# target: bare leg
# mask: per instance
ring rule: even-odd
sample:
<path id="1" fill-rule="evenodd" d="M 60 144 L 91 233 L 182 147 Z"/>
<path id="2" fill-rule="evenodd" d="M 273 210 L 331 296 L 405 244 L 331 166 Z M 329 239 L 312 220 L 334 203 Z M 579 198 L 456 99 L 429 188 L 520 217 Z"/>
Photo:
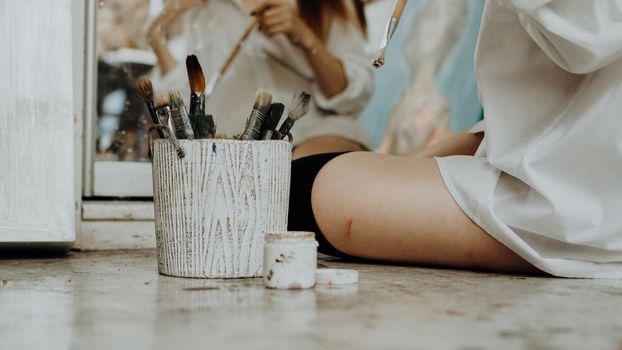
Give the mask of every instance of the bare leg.
<path id="1" fill-rule="evenodd" d="M 312 155 L 326 153 L 348 152 L 357 151 L 365 151 L 366 149 L 360 144 L 354 141 L 342 137 L 334 136 L 322 136 L 318 137 L 312 138 L 297 146 L 294 151 L 293 158 L 296 159 Z"/>
<path id="2" fill-rule="evenodd" d="M 537 272 L 535 268 L 489 235 L 467 217 L 454 201 L 444 185 L 435 161 L 429 158 L 413 159 L 369 153 L 358 152 L 344 155 L 332 160 L 320 171 L 313 186 L 312 203 L 316 220 L 323 234 L 339 250 L 352 256 L 387 261 L 511 272 Z"/>

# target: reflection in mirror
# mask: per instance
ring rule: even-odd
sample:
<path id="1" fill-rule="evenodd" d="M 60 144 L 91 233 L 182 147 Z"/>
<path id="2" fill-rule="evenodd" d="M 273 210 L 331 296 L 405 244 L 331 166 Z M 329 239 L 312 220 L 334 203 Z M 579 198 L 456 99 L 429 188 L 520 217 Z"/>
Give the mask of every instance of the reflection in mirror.
<path id="1" fill-rule="evenodd" d="M 149 48 L 145 39 L 145 29 L 150 13 L 162 7 L 162 1 L 136 0 L 101 0 L 99 4 L 97 19 L 97 67 L 98 71 L 97 94 L 97 119 L 96 128 L 97 132 L 95 161 L 109 160 L 116 161 L 146 161 L 148 149 L 146 134 L 148 113 L 137 92 L 136 80 L 152 70 L 156 62 L 156 58 Z"/>
<path id="2" fill-rule="evenodd" d="M 154 77 L 169 72 L 174 64 L 185 56 L 189 46 L 196 46 L 191 49 L 200 51 L 201 47 L 188 42 L 199 36 L 204 37 L 206 26 L 193 25 L 188 29 L 188 21 L 178 20 L 190 12 L 201 12 L 195 10 L 206 4 L 207 0 L 99 0 L 97 12 L 97 101 L 96 146 L 95 161 L 148 161 L 147 131 L 149 126 L 148 112 L 137 91 L 136 82 L 142 76 Z M 152 47 L 160 47 L 156 41 L 166 41 L 167 52 L 172 58 L 165 55 L 155 56 Z M 243 0 L 244 5 L 251 8 L 257 0 Z"/>
<path id="3" fill-rule="evenodd" d="M 146 133 L 149 126 L 148 112 L 137 91 L 136 82 L 140 77 L 148 77 L 153 81 L 156 94 L 171 89 L 179 89 L 184 96 L 189 96 L 184 64 L 185 56 L 192 53 L 197 55 L 208 79 L 216 72 L 249 22 L 248 12 L 259 0 L 100 0 L 98 4 L 96 29 L 97 65 L 97 109 L 95 161 L 148 161 L 148 142 Z M 315 84 L 312 72 L 307 68 L 303 54 L 280 49 L 283 43 L 277 39 L 268 44 L 260 37 L 251 44 L 246 45 L 229 72 L 210 100 L 209 107 L 215 116 L 219 130 L 230 135 L 242 128 L 257 89 L 269 89 L 276 99 L 287 104 L 295 92 L 312 90 Z M 368 38 L 378 38 L 381 34 L 387 14 L 370 17 Z M 350 132 L 350 138 L 364 140 L 362 127 L 352 126 L 338 132 Z M 311 129 L 301 124 L 298 130 L 307 133 L 297 139 L 307 138 Z M 328 101 L 324 107 L 338 108 L 347 106 L 334 106 Z M 341 42 L 336 52 L 344 51 L 346 47 Z M 307 118 L 308 125 L 316 125 L 311 116 Z M 361 65 L 366 65 L 366 58 L 362 56 Z M 319 118 L 327 112 L 315 112 Z M 380 0 L 379 2 L 391 3 L 391 0 Z M 349 122 L 352 116 L 345 116 Z"/>

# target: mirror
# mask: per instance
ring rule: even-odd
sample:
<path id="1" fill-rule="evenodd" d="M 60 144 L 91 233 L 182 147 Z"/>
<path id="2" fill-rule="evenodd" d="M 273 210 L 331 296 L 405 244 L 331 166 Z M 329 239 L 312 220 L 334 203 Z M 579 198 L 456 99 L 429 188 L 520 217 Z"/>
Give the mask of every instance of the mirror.
<path id="1" fill-rule="evenodd" d="M 148 113 L 137 91 L 136 82 L 139 77 L 149 74 L 155 66 L 157 61 L 146 40 L 146 27 L 151 16 L 161 10 L 163 4 L 162 0 L 101 0 L 98 5 L 97 14 L 96 39 L 98 80 L 97 81 L 97 112 L 95 161 L 147 161 L 148 145 L 146 138 L 146 132 L 148 128 Z"/>

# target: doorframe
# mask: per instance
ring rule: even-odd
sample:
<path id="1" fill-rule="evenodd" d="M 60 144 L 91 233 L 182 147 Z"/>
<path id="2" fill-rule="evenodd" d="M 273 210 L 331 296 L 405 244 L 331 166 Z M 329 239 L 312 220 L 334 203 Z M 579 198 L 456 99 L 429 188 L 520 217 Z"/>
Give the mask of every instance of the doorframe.
<path id="1" fill-rule="evenodd" d="M 82 73 L 83 78 L 81 84 L 75 86 L 82 86 L 83 95 L 81 99 L 83 102 L 83 139 L 80 146 L 82 150 L 82 158 L 81 175 L 82 181 L 81 192 L 83 196 L 88 197 L 93 196 L 93 174 L 95 139 L 95 131 L 94 124 L 96 119 L 97 107 L 97 57 L 96 36 L 97 14 L 97 0 L 90 0 L 86 1 L 74 0 L 74 3 L 78 2 L 82 2 L 82 20 L 84 37 L 82 41 L 83 54 L 82 59 L 78 62 L 83 62 Z"/>
<path id="2" fill-rule="evenodd" d="M 79 244 L 81 229 L 82 216 L 83 172 L 83 155 L 85 111 L 84 107 L 85 89 L 85 75 L 86 69 L 85 64 L 86 34 L 85 30 L 86 22 L 86 7 L 85 3 L 90 3 L 93 1 L 72 0 L 71 4 L 72 16 L 72 43 L 73 67 L 73 103 L 74 137 L 74 189 L 75 231 L 76 235 L 74 245 Z"/>
<path id="3" fill-rule="evenodd" d="M 82 3 L 83 10 L 76 8 L 76 13 L 83 13 L 83 29 L 84 37 L 82 42 L 84 55 L 76 62 L 83 62 L 83 79 L 78 86 L 83 86 L 84 95 L 80 98 L 83 102 L 83 145 L 81 150 L 82 156 L 82 184 L 81 191 L 84 198 L 113 197 L 152 197 L 151 174 L 151 164 L 142 162 L 100 161 L 95 161 L 97 107 L 97 81 L 98 77 L 97 38 L 97 12 L 98 2 L 94 0 L 86 1 L 86 7 Z M 80 2 L 75 0 L 74 3 Z"/>
<path id="4" fill-rule="evenodd" d="M 94 0 L 72 0 L 72 22 L 74 73 L 74 155 L 76 240 L 72 248 L 80 250 L 140 249 L 155 248 L 155 239 L 153 217 L 148 215 L 153 204 L 149 201 L 97 200 L 88 200 L 94 196 L 94 167 L 95 135 L 97 80 L 96 23 L 98 2 Z"/>

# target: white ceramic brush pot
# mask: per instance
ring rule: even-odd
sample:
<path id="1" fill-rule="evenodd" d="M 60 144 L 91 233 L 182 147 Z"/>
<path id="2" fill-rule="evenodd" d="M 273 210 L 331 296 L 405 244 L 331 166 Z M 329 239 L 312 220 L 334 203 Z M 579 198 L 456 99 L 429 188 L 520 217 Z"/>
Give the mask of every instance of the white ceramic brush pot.
<path id="1" fill-rule="evenodd" d="M 179 140 L 186 157 L 180 158 L 172 141 L 164 139 L 153 140 L 153 179 L 158 268 L 161 274 L 182 277 L 205 278 L 237 278 L 261 276 L 264 236 L 265 231 L 283 231 L 287 229 L 287 222 L 292 146 L 287 141 L 244 141 L 215 139 L 203 140 Z"/>

